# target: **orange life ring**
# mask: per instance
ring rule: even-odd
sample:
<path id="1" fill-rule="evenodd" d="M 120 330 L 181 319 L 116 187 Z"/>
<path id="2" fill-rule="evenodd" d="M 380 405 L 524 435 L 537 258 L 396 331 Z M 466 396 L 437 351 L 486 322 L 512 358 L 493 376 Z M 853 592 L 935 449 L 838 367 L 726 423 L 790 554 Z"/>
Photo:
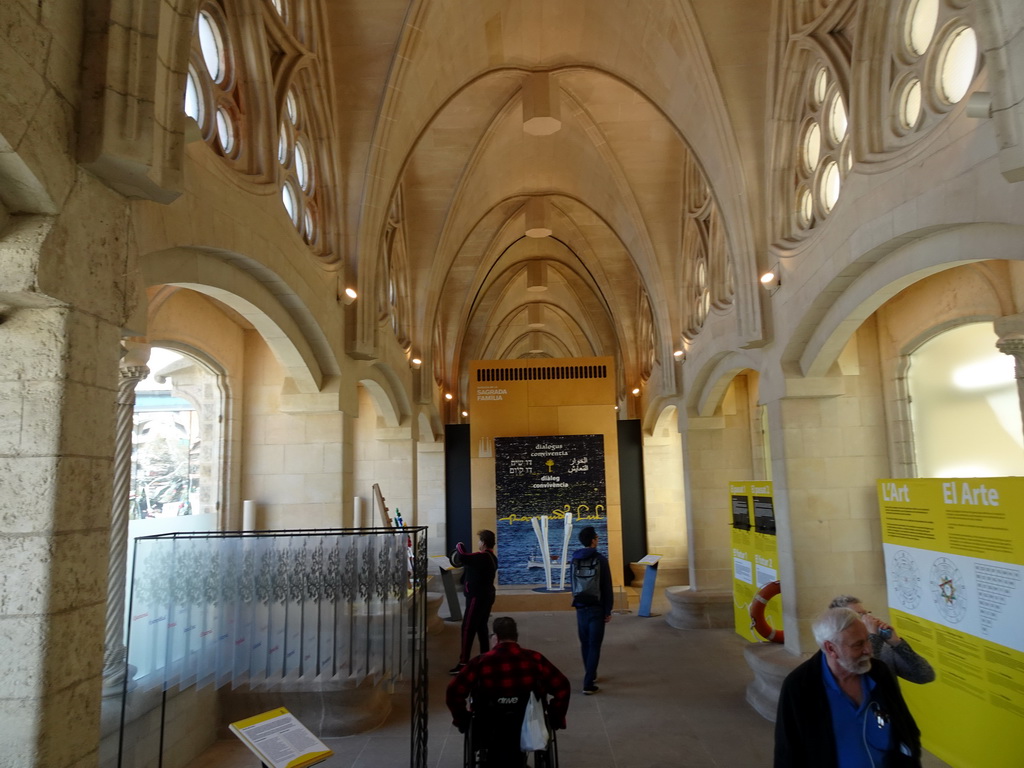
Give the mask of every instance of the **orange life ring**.
<path id="1" fill-rule="evenodd" d="M 768 641 L 782 644 L 784 641 L 784 631 L 773 629 L 766 619 L 765 612 L 768 601 L 781 593 L 781 586 L 779 581 L 775 580 L 764 585 L 755 595 L 749 606 L 749 612 L 751 619 L 751 628 Z"/>

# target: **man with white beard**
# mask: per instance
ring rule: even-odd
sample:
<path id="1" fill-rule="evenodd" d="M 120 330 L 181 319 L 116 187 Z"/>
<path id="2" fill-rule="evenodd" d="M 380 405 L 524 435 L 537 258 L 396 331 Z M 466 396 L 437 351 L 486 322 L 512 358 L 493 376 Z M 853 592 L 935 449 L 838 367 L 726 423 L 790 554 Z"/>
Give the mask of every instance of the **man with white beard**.
<path id="1" fill-rule="evenodd" d="M 868 630 L 856 612 L 848 608 L 835 608 L 827 611 L 814 622 L 812 629 L 820 650 L 790 673 L 783 684 L 777 709 L 774 768 L 901 768 L 921 765 L 920 731 L 904 701 L 895 678 L 885 664 L 873 658 Z"/>

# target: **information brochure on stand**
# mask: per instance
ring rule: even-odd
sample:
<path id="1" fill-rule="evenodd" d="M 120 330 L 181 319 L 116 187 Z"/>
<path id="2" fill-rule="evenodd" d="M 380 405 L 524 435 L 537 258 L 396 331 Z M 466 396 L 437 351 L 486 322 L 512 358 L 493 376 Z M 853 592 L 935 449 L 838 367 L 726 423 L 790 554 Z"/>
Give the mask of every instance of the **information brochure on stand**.
<path id="1" fill-rule="evenodd" d="M 303 768 L 322 762 L 333 755 L 333 751 L 315 736 L 285 708 L 279 708 L 230 724 L 229 728 L 261 761 L 268 768 Z"/>
<path id="2" fill-rule="evenodd" d="M 877 482 L 890 614 L 898 633 L 936 669 L 937 681 L 926 685 L 900 684 L 921 729 L 924 745 L 954 767 L 1018 768 L 1021 764 L 1021 734 L 1024 729 L 1024 477 L 995 478 L 891 479 Z"/>

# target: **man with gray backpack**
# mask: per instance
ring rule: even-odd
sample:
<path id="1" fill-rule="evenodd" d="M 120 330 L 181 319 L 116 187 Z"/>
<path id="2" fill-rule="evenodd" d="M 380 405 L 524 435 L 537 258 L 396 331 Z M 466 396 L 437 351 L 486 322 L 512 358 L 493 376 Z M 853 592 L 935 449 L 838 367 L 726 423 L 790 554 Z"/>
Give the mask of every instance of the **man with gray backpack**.
<path id="1" fill-rule="evenodd" d="M 571 561 L 573 605 L 576 609 L 579 636 L 584 667 L 583 693 L 590 696 L 600 690 L 596 684 L 597 672 L 606 623 L 610 622 L 614 596 L 613 595 L 610 570 L 607 558 L 597 551 L 598 535 L 594 527 L 588 526 L 580 531 L 578 538 L 583 547 L 574 552 Z"/>

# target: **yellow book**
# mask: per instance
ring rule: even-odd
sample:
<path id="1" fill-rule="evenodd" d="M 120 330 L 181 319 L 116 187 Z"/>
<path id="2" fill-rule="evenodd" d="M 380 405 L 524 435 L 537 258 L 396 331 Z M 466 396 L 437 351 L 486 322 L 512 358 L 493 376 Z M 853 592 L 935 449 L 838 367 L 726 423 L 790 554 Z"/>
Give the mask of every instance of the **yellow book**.
<path id="1" fill-rule="evenodd" d="M 333 751 L 328 748 L 285 708 L 279 708 L 230 724 L 228 728 L 269 768 L 304 768 L 321 762 L 333 755 Z"/>

